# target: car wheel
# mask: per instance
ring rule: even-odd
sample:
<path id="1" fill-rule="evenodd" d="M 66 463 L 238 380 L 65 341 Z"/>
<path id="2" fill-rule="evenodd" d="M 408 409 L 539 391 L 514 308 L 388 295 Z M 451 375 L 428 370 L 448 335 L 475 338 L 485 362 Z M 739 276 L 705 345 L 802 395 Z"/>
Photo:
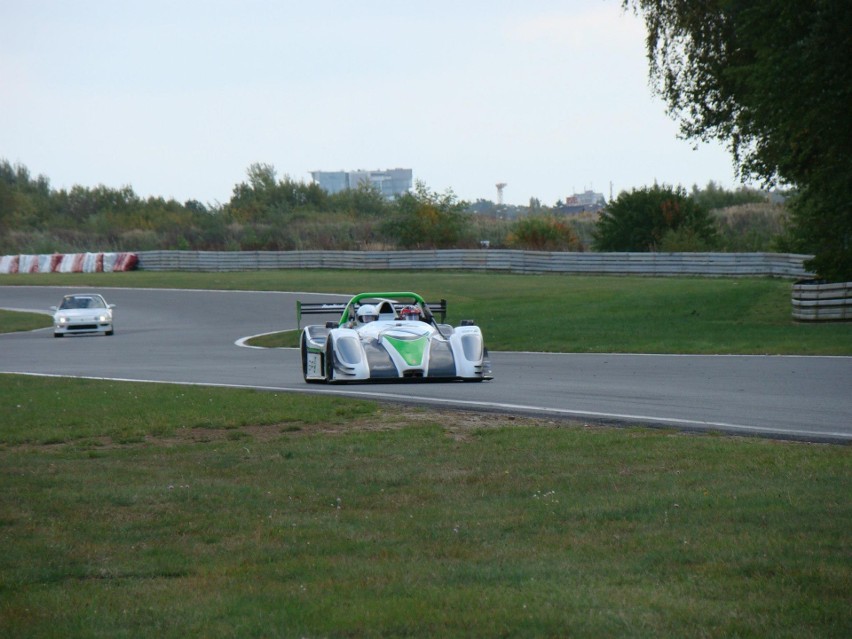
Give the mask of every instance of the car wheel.
<path id="1" fill-rule="evenodd" d="M 107 336 L 111 336 L 114 334 L 114 330 L 113 329 L 109 329 L 111 330 L 105 331 L 105 335 Z"/>
<path id="2" fill-rule="evenodd" d="M 55 333 L 53 334 L 54 338 L 62 338 L 63 336 L 63 334 L 61 333 Z"/>
<path id="3" fill-rule="evenodd" d="M 334 382 L 334 353 L 333 340 L 331 336 L 327 337 L 326 351 L 324 361 L 326 377 L 326 382 L 330 383 Z"/>

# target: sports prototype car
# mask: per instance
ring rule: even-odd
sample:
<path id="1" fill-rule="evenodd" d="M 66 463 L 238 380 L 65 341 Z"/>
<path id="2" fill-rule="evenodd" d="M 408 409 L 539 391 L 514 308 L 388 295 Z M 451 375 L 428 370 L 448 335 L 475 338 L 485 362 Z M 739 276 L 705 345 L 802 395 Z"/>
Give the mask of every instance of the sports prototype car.
<path id="1" fill-rule="evenodd" d="M 101 295 L 93 293 L 65 295 L 59 306 L 50 307 L 54 312 L 54 337 L 60 338 L 68 334 L 78 334 L 103 332 L 107 336 L 114 334 L 113 319 L 113 312 L 114 304 L 107 304 L 105 300 Z"/>
<path id="2" fill-rule="evenodd" d="M 445 380 L 482 381 L 492 378 L 490 362 L 480 329 L 470 320 L 463 320 L 458 328 L 444 323 L 446 315 L 446 301 L 428 303 L 418 294 L 410 292 L 358 293 L 346 303 L 297 303 L 297 316 L 300 327 L 302 314 L 340 314 L 338 320 L 321 325 L 309 325 L 302 330 L 300 344 L 302 370 L 305 381 L 334 383 L 364 381 L 419 380 Z M 441 321 L 435 321 L 436 312 Z"/>

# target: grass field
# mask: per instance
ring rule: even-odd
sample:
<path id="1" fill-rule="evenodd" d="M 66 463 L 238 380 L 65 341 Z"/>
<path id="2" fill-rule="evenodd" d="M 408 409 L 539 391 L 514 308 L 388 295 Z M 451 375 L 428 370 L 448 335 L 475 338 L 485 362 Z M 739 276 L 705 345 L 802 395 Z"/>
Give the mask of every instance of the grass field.
<path id="1" fill-rule="evenodd" d="M 17 312 L 0 310 L 0 333 L 5 333 L 23 331 L 29 331 L 52 326 L 52 320 L 49 315 L 24 312 Z"/>
<path id="2" fill-rule="evenodd" d="M 495 637 L 849 637 L 852 629 L 849 595 L 852 583 L 850 454 L 847 447 L 603 427 L 461 413 L 438 413 L 356 401 L 240 390 L 0 376 L 0 469 L 3 485 L 0 497 L 0 637 Z"/>
<path id="3" fill-rule="evenodd" d="M 0 375 L 0 637 L 588 637 L 847 637 L 852 635 L 852 466 L 848 447 L 759 440 L 406 408 L 354 400 L 238 390 Z M 78 275 L 0 276 L 0 285 L 21 284 L 210 288 L 339 292 L 406 288 L 449 301 L 452 322 L 472 316 L 483 327 L 491 349 L 652 352 L 740 352 L 852 354 L 852 332 L 848 324 L 795 325 L 789 315 L 789 282 L 768 279 L 632 278 L 302 271 L 219 274 L 141 273 Z M 0 312 L 0 332 L 49 326 L 49 316 Z"/>
<path id="4" fill-rule="evenodd" d="M 30 284 L 150 287 L 214 288 L 232 290 L 266 290 L 353 293 L 369 290 L 414 290 L 431 299 L 447 298 L 451 322 L 469 318 L 478 321 L 490 350 L 515 350 L 577 352 L 715 353 L 852 355 L 852 323 L 796 323 L 791 320 L 790 281 L 764 278 L 665 278 L 488 274 L 445 272 L 434 273 L 370 271 L 287 270 L 228 273 L 166 273 L 140 272 L 101 274 L 49 274 L 0 276 L 0 285 Z M 295 334 L 264 340 L 263 346 L 296 345 Z"/>

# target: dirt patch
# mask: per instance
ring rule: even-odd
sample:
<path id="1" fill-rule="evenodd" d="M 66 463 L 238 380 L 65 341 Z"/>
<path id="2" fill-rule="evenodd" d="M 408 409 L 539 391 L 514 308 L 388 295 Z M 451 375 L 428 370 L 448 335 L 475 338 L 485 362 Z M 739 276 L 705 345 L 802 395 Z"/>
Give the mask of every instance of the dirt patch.
<path id="1" fill-rule="evenodd" d="M 245 425 L 231 428 L 195 427 L 178 427 L 170 435 L 147 435 L 124 440 L 103 436 L 72 440 L 3 446 L 20 450 L 36 450 L 76 448 L 81 450 L 104 451 L 121 448 L 146 447 L 173 447 L 185 445 L 239 441 L 262 443 L 272 442 L 282 437 L 294 437 L 320 435 L 338 435 L 362 432 L 392 431 L 415 426 L 435 426 L 443 429 L 447 436 L 457 441 L 468 441 L 477 430 L 510 427 L 555 427 L 559 422 L 495 413 L 426 408 L 417 406 L 387 405 L 380 407 L 375 414 L 343 422 L 314 424 L 295 421 L 261 425 Z"/>

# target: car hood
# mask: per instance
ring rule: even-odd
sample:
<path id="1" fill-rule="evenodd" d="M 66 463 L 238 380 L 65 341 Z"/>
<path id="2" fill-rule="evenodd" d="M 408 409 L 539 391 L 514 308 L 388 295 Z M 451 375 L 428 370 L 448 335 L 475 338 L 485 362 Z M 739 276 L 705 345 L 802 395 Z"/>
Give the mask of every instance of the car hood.
<path id="1" fill-rule="evenodd" d="M 371 340 L 388 337 L 398 339 L 414 339 L 422 337 L 430 337 L 437 332 L 434 327 L 424 322 L 384 321 L 376 321 L 356 329 L 362 340 Z"/>

